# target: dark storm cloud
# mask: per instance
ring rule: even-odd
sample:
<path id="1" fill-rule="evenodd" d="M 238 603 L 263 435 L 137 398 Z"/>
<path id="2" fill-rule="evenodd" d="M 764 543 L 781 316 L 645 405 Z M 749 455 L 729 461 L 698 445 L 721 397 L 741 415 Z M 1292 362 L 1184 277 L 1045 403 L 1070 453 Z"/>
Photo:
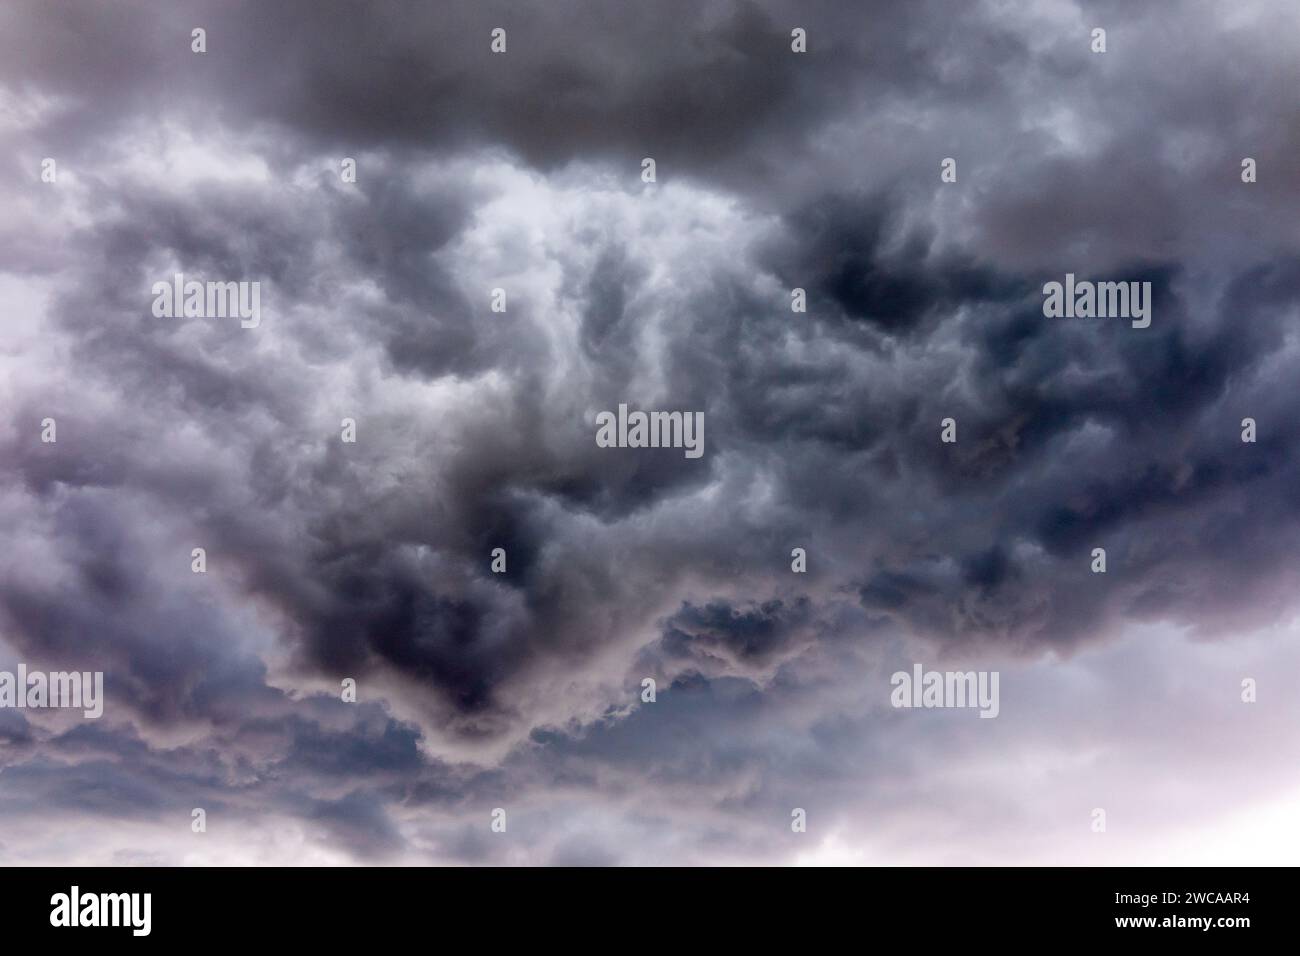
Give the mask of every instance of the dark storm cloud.
<path id="1" fill-rule="evenodd" d="M 1022 277 L 1002 276 L 975 263 L 973 257 L 932 252 L 935 237 L 921 229 L 910 229 L 898 222 L 900 209 L 888 196 L 826 195 L 791 213 L 785 229 L 766 256 L 769 265 L 791 288 L 806 286 L 817 313 L 828 306 L 850 319 L 867 323 L 887 334 L 904 334 L 923 324 L 926 319 L 949 320 L 958 307 L 1013 300 L 1039 291 Z"/>
<path id="2" fill-rule="evenodd" d="M 675 163 L 714 165 L 757 136 L 779 134 L 835 108 L 820 94 L 843 76 L 844 65 L 901 80 L 914 73 L 912 56 L 879 43 L 886 55 L 869 59 L 846 34 L 828 29 L 836 20 L 833 4 L 803 12 L 808 21 L 829 26 L 815 41 L 839 61 L 801 68 L 786 56 L 791 24 L 766 5 L 674 3 L 629 6 L 614 13 L 604 4 L 584 1 L 546 9 L 506 3 L 391 3 L 367 10 L 352 3 L 194 4 L 160 13 L 145 3 L 112 8 L 68 2 L 15 8 L 8 14 L 15 34 L 40 32 L 43 45 L 15 44 L 5 72 L 10 80 L 39 78 L 48 93 L 118 101 L 123 115 L 137 114 L 144 104 L 172 105 L 221 91 L 210 112 L 219 122 L 271 120 L 336 146 L 350 142 L 449 148 L 504 143 L 543 167 L 602 153 L 638 158 L 642 144 L 655 144 Z M 212 49 L 226 48 L 234 54 L 193 61 L 188 36 L 194 26 L 207 28 Z M 509 60 L 494 60 L 486 42 L 495 26 L 510 33 Z M 867 46 L 889 5 L 849 15 L 873 26 L 861 33 Z M 112 119 L 83 101 L 73 115 L 79 123 L 99 124 Z M 272 77 L 247 67 L 257 63 L 292 63 L 295 70 Z M 344 24 L 348 42 L 338 42 Z"/>
<path id="3" fill-rule="evenodd" d="M 1062 4 L 680 4 L 600 4 L 8 4 L 0 44 L 0 90 L 34 112 L 14 122 L 0 238 L 5 273 L 31 282 L 44 324 L 15 347 L 14 423 L 0 431 L 0 517 L 16 546 L 0 577 L 3 641 L 27 660 L 105 670 L 115 705 L 102 730 L 66 732 L 0 714 L 0 798 L 10 813 L 184 815 L 201 799 L 252 819 L 258 806 L 303 820 L 357 859 L 387 859 L 408 849 L 450 860 L 508 859 L 475 815 L 501 802 L 523 805 L 551 863 L 622 863 L 619 834 L 569 834 L 550 798 L 606 800 L 643 836 L 667 825 L 632 798 L 647 781 L 701 814 L 688 830 L 702 845 L 742 854 L 744 829 L 716 809 L 782 817 L 815 780 L 828 807 L 856 789 L 837 756 L 880 730 L 840 712 L 875 654 L 901 634 L 968 652 L 988 646 L 1029 657 L 1156 620 L 1217 632 L 1286 614 L 1294 592 L 1296 321 L 1294 66 L 1268 15 L 1223 31 L 1212 5 L 1187 4 L 1186 32 L 1170 39 L 1152 13 L 1114 4 L 1087 11 L 1110 27 L 1112 53 L 1087 53 L 1087 21 Z M 622 403 L 705 412 L 706 456 L 596 449 L 592 415 Z M 147 290 L 176 269 L 192 277 L 264 282 L 264 325 L 155 319 Z M 1153 282 L 1153 325 L 1043 318 L 1041 285 L 1064 274 Z M 28 197 L 34 162 L 57 154 L 72 184 Z M 634 706 L 643 676 L 664 683 L 656 708 Z M 659 160 L 659 191 L 640 191 L 640 157 Z M 57 416 L 59 444 L 35 444 L 33 423 Z M 342 677 L 358 679 L 362 704 L 331 700 Z M 339 157 L 359 156 L 358 183 L 338 181 Z M 959 183 L 939 184 L 939 159 L 958 157 Z M 1259 159 L 1260 183 L 1240 183 L 1240 156 Z M 788 52 L 794 25 L 809 29 L 809 55 Z M 209 575 L 190 574 L 189 551 L 208 548 Z M 808 549 L 807 577 L 789 574 L 792 547 Z M 189 53 L 191 27 L 208 29 L 208 54 Z M 493 26 L 509 30 L 509 53 L 488 52 Z M 358 418 L 358 445 L 338 442 L 344 416 Z M 1107 548 L 1108 574 L 1089 572 L 1091 548 Z M 509 312 L 491 312 L 488 291 L 508 288 Z M 808 314 L 790 313 L 792 287 L 808 291 Z M 1258 443 L 1239 441 L 1244 416 L 1260 422 Z M 938 441 L 946 417 L 958 420 L 958 444 Z M 1230 55 L 1255 39 L 1251 70 Z M 495 547 L 508 552 L 507 573 L 489 570 Z M 409 815 L 428 812 L 438 825 L 421 833 Z M 906 759 L 873 754 L 902 774 Z"/>
<path id="4" fill-rule="evenodd" d="M 735 608 L 722 601 L 712 602 L 702 607 L 686 605 L 664 624 L 664 636 L 652 649 L 676 669 L 697 668 L 712 671 L 720 667 L 724 673 L 733 669 L 742 673 L 752 668 L 763 668 L 799 644 L 799 638 L 810 630 L 813 607 L 809 598 L 800 597 L 788 603 L 779 599 L 769 600 L 753 607 Z"/>

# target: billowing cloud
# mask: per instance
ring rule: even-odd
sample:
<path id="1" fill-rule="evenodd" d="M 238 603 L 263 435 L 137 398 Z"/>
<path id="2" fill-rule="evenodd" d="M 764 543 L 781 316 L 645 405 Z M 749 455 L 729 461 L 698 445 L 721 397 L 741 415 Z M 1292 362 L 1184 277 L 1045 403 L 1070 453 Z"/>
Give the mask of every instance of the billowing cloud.
<path id="1" fill-rule="evenodd" d="M 1172 846 L 1177 828 L 1226 826 L 1294 791 L 1292 714 L 1277 686 L 1242 704 L 1240 681 L 1282 673 L 1295 614 L 1297 319 L 1295 32 L 1294 14 L 1265 3 L 1148 8 L 1042 3 L 600 5 L 424 4 L 9 4 L 0 36 L 0 289 L 4 294 L 0 380 L 0 665 L 104 671 L 108 701 L 98 722 L 59 710 L 0 710 L 0 813 L 25 827 L 0 853 L 14 862 L 402 862 L 493 863 L 985 862 L 1105 859 L 1071 835 L 1098 805 L 1148 829 L 1114 836 L 1112 860 Z M 889 677 L 915 663 L 1003 671 L 999 719 L 891 708 Z M 1065 277 L 1151 283 L 1153 322 L 1044 318 L 1042 287 Z M 703 412 L 705 452 L 597 447 L 596 415 L 619 407 Z M 175 277 L 260 284 L 261 319 L 156 316 L 153 286 Z M 1165 821 L 1148 813 L 1156 769 L 1205 789 Z M 1171 713 L 1201 729 L 1205 748 L 1183 748 Z M 1088 50 L 1093 26 L 1108 29 L 1108 52 Z M 790 52 L 792 28 L 808 30 L 808 54 Z M 808 810 L 809 833 L 791 832 L 792 809 Z M 490 52 L 492 28 L 507 29 L 507 53 Z M 506 834 L 488 829 L 493 808 L 507 811 Z M 1247 840 L 1240 862 L 1272 852 Z"/>

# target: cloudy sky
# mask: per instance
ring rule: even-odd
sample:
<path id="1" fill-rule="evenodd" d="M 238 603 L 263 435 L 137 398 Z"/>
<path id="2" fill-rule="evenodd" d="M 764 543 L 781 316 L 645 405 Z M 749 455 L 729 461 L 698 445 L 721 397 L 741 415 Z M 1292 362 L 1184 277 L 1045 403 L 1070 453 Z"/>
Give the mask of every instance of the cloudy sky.
<path id="1" fill-rule="evenodd" d="M 0 667 L 104 672 L 105 712 L 0 709 L 0 864 L 915 864 L 1282 863 L 1300 855 L 1300 416 L 1300 7 L 1282 0 L 869 2 L 5 2 L 0 19 Z M 1043 317 L 1042 285 L 1065 275 L 1152 283 L 1152 324 Z M 913 667 L 1000 672 L 1000 713 L 892 708 L 890 674 Z M 705 452 L 596 447 L 596 415 L 618 407 L 704 412 Z M 156 317 L 152 284 L 173 277 L 260 283 L 261 319 Z"/>

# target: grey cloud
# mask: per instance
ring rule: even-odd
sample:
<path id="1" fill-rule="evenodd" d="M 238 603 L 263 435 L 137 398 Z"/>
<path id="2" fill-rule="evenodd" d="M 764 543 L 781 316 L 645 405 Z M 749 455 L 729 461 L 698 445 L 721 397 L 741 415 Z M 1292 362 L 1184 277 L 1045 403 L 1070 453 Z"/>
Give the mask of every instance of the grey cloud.
<path id="1" fill-rule="evenodd" d="M 512 850 L 487 831 L 484 809 L 507 803 L 541 862 L 572 865 L 790 857 L 789 806 L 846 822 L 861 798 L 902 814 L 900 797 L 845 767 L 863 756 L 912 781 L 926 773 L 904 750 L 926 736 L 864 700 L 901 648 L 1042 662 L 1049 651 L 1080 655 L 1140 626 L 1191 627 L 1210 638 L 1281 621 L 1294 611 L 1296 316 L 1294 49 L 1265 5 L 1248 5 L 1228 32 L 1212 4 L 1186 3 L 1186 30 L 1166 37 L 1160 15 L 1114 3 L 1087 10 L 1111 29 L 1106 59 L 1087 54 L 1083 13 L 1058 4 L 690 4 L 524 8 L 514 5 L 197 4 L 100 6 L 11 4 L 0 44 L 0 103 L 37 103 L 32 121 L 5 127 L 16 149 L 0 191 L 3 279 L 23 291 L 1 359 L 12 420 L 0 428 L 0 523 L 15 546 L 0 566 L 0 639 L 26 659 L 105 669 L 115 705 L 103 728 L 68 731 L 0 713 L 0 805 L 13 817 L 183 816 L 198 797 L 247 821 L 283 813 L 350 858 L 510 862 Z M 170 272 L 264 282 L 264 327 L 153 318 L 148 290 Z M 706 458 L 595 448 L 592 415 L 621 403 L 705 412 Z M 1153 325 L 1044 319 L 1040 287 L 1063 273 L 1154 283 Z M 70 179 L 41 193 L 31 164 L 53 153 Z M 365 689 L 356 707 L 324 694 L 346 676 Z M 660 184 L 643 191 L 635 173 L 642 155 L 659 160 Z M 361 157 L 359 183 L 344 186 L 334 171 L 341 155 Z M 663 680 L 657 704 L 637 705 L 641 677 Z M 58 416 L 59 443 L 39 445 L 35 424 Z M 1239 182 L 1240 155 L 1260 159 L 1260 183 Z M 809 29 L 810 54 L 788 52 L 792 25 Z M 210 574 L 189 573 L 189 548 L 208 548 Z M 509 29 L 509 54 L 492 57 L 488 29 Z M 959 183 L 938 182 L 939 159 L 958 157 Z M 209 54 L 188 52 L 194 25 L 209 29 Z M 358 445 L 338 442 L 343 416 L 358 418 Z M 563 823 L 578 806 L 591 810 L 590 834 Z M 1107 547 L 1108 574 L 1089 573 L 1089 550 Z M 509 312 L 491 313 L 488 292 L 508 286 Z M 790 574 L 794 546 L 809 550 L 808 575 Z M 809 313 L 790 313 L 792 287 L 808 289 Z M 942 418 L 958 420 L 958 444 L 938 442 Z M 1260 421 L 1257 444 L 1238 440 L 1244 416 Z M 490 572 L 493 547 L 507 550 L 507 573 Z M 652 856 L 637 844 L 685 833 Z"/>

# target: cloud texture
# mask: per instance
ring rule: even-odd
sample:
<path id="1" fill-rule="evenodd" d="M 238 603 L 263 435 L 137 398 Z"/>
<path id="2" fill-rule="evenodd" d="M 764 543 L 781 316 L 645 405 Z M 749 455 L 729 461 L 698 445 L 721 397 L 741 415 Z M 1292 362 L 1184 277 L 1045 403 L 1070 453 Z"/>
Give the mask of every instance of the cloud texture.
<path id="1" fill-rule="evenodd" d="M 0 665 L 104 670 L 108 702 L 99 722 L 56 711 L 0 711 L 2 862 L 742 863 L 747 862 L 1258 862 L 1300 848 L 1296 833 L 1250 830 L 1298 790 L 1296 652 L 1300 315 L 1300 14 L 1287 3 L 985 3 L 582 3 L 6 3 L 0 44 Z M 1003 671 L 1001 716 L 892 710 L 888 675 L 913 663 Z M 1152 282 L 1153 324 L 1043 318 L 1041 288 L 1065 275 Z M 704 411 L 706 454 L 596 447 L 595 414 L 619 406 Z M 261 283 L 263 320 L 154 317 L 150 288 L 174 276 Z M 1087 830 L 1094 806 L 1118 821 L 1102 836 Z M 790 833 L 791 808 L 808 809 L 809 833 Z M 1240 703 L 1245 677 L 1260 679 L 1259 704 Z M 193 807 L 207 809 L 209 832 L 189 832 Z M 808 30 L 808 54 L 790 52 L 793 27 Z M 193 547 L 207 549 L 208 574 L 190 572 Z M 494 807 L 510 814 L 506 835 L 488 829 Z M 808 573 L 791 573 L 791 549 L 807 549 Z M 489 51 L 492 28 L 508 30 L 507 53 Z M 1089 571 L 1093 548 L 1107 549 L 1107 574 Z M 338 699 L 344 677 L 358 681 L 358 703 Z M 207 53 L 190 52 L 192 28 L 207 29 Z M 1108 52 L 1089 51 L 1095 26 L 1107 28 Z M 792 288 L 806 289 L 808 313 L 791 313 Z M 944 157 L 957 159 L 958 182 L 939 181 Z M 957 420 L 957 444 L 939 442 L 944 418 Z M 658 182 L 641 182 L 641 158 L 656 159 Z M 40 181 L 42 158 L 58 161 L 57 183 Z M 57 443 L 38 440 L 45 417 L 58 421 Z M 1240 181 L 1245 156 L 1258 162 L 1258 183 Z M 357 183 L 340 180 L 342 158 L 356 158 Z"/>

